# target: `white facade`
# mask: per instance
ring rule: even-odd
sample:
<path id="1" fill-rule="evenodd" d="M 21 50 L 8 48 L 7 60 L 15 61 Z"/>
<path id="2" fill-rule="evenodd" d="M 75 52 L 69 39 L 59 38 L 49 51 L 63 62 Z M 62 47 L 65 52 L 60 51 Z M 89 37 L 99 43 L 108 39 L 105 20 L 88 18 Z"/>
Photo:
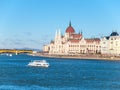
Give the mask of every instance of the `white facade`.
<path id="1" fill-rule="evenodd" d="M 53 40 L 49 45 L 45 45 L 43 51 L 48 52 L 48 54 L 53 55 L 75 55 L 80 54 L 91 53 L 95 54 L 93 53 L 99 53 L 101 52 L 100 39 L 98 38 L 89 39 L 85 39 L 82 34 L 83 33 L 80 33 L 76 34 L 74 29 L 71 25 L 71 23 L 70 23 L 68 28 L 67 28 L 64 36 L 61 36 L 61 34 L 60 30 L 56 31 L 54 42 Z"/>
<path id="2" fill-rule="evenodd" d="M 110 36 L 106 37 L 103 37 L 101 40 L 101 54 L 112 55 L 118 55 L 116 56 L 120 55 L 120 37 L 118 33 L 116 32 L 112 32 Z"/>

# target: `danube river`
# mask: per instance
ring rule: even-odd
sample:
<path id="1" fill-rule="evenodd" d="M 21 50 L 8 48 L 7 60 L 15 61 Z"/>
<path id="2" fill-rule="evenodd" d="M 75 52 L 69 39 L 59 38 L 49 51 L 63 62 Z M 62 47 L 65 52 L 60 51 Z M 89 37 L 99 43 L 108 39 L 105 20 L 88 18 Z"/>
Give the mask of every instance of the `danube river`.
<path id="1" fill-rule="evenodd" d="M 120 61 L 110 61 L 96 60 L 92 60 L 68 59 L 64 59 L 46 58 L 33 56 L 23 55 L 13 55 L 12 57 L 4 55 L 0 55 L 0 90 L 2 89 L 3 90 L 120 90 Z M 50 67 L 46 68 L 32 67 L 28 67 L 27 64 L 32 60 L 41 60 L 44 59 L 48 62 L 50 63 Z"/>

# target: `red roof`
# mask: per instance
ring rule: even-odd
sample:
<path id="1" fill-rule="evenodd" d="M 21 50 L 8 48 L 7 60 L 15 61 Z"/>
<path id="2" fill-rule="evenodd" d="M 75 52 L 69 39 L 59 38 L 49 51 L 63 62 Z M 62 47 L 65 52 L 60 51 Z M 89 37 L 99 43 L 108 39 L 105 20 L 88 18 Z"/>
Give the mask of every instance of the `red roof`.
<path id="1" fill-rule="evenodd" d="M 88 43 L 98 42 L 99 44 L 100 40 L 99 38 L 95 38 L 93 39 L 86 39 L 84 40 Z"/>
<path id="2" fill-rule="evenodd" d="M 71 23 L 70 21 L 69 26 L 66 30 L 66 33 L 75 33 L 75 31 L 73 27 L 72 28 Z"/>
<path id="3" fill-rule="evenodd" d="M 74 33 L 75 31 L 72 26 L 70 26 L 66 29 L 66 33 Z"/>
<path id="4" fill-rule="evenodd" d="M 72 39 L 68 41 L 72 42 L 70 43 L 79 43 L 80 40 Z"/>
<path id="5" fill-rule="evenodd" d="M 77 39 L 82 38 L 82 34 L 72 34 L 71 36 L 74 38 L 79 38 Z"/>

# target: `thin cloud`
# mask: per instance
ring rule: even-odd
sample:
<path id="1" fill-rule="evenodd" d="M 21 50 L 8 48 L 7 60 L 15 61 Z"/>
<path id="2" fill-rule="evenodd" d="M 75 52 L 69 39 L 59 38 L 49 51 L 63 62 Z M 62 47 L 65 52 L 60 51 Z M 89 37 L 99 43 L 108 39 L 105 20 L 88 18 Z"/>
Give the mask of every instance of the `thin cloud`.
<path id="1" fill-rule="evenodd" d="M 40 42 L 36 40 L 30 39 L 29 42 L 36 44 L 38 44 L 39 46 Z"/>
<path id="2" fill-rule="evenodd" d="M 33 34 L 30 32 L 24 32 L 25 35 L 30 36 Z"/>

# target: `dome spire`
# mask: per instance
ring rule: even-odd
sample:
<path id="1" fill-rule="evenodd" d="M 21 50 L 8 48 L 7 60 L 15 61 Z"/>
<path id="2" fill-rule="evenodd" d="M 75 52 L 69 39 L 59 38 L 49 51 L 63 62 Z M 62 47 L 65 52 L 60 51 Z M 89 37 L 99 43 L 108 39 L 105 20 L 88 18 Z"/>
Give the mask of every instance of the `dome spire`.
<path id="1" fill-rule="evenodd" d="M 71 20 L 69 23 L 69 26 L 71 26 Z"/>

